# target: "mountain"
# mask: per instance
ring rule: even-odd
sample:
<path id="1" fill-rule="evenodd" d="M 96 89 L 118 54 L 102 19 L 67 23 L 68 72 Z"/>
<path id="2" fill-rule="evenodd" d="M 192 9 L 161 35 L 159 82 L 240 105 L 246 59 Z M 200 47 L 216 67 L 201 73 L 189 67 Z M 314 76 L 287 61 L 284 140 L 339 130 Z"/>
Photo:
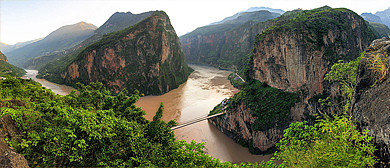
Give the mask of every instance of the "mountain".
<path id="1" fill-rule="evenodd" d="M 138 14 L 133 14 L 130 12 L 117 12 L 112 15 L 103 25 L 96 29 L 94 35 L 80 43 L 80 44 L 61 52 L 50 54 L 35 58 L 29 60 L 25 62 L 23 66 L 32 69 L 39 69 L 51 62 L 55 60 L 54 65 L 58 63 L 64 65 L 69 64 L 77 55 L 83 49 L 89 45 L 100 40 L 104 34 L 110 33 L 115 31 L 122 30 L 137 23 L 153 14 L 151 10 L 150 12 L 146 12 Z M 52 64 L 44 68 L 49 69 Z"/>
<path id="2" fill-rule="evenodd" d="M 113 92 L 117 93 L 123 89 L 132 91 L 136 89 L 145 94 L 163 94 L 177 87 L 186 81 L 190 73 L 190 69 L 185 62 L 185 58 L 180 45 L 179 39 L 165 12 L 159 11 L 155 11 L 152 15 L 134 25 L 122 30 L 104 35 L 101 40 L 90 45 L 81 51 L 73 61 L 66 65 L 64 69 L 53 67 L 54 70 L 63 69 L 59 72 L 54 73 L 45 67 L 40 70 L 41 76 L 49 80 L 74 86 L 78 82 L 86 84 L 98 80 L 103 83 L 106 88 Z M 52 65 L 62 65 L 54 63 Z"/>
<path id="3" fill-rule="evenodd" d="M 381 18 L 378 16 L 371 13 L 362 13 L 360 16 L 364 18 L 366 21 L 370 22 L 374 22 L 383 24 Z"/>
<path id="4" fill-rule="evenodd" d="M 6 75 L 21 77 L 19 76 L 23 76 L 26 73 L 25 70 L 22 69 L 18 67 L 12 65 L 8 63 L 7 57 L 1 52 L 0 53 L 0 76 L 8 76 Z"/>
<path id="5" fill-rule="evenodd" d="M 29 44 L 36 42 L 43 39 L 44 38 L 40 38 L 38 39 L 32 40 L 25 42 L 19 42 L 13 45 L 11 45 L 3 43 L 0 42 L 0 46 L 1 52 L 6 53 L 10 52 L 17 49 Z"/>
<path id="6" fill-rule="evenodd" d="M 236 68 L 241 69 L 246 63 L 249 57 L 247 56 L 251 51 L 255 36 L 254 32 L 263 30 L 267 27 L 267 23 L 252 29 L 253 25 L 279 16 L 279 14 L 263 10 L 259 11 L 241 13 L 241 15 L 235 19 L 229 20 L 221 24 L 211 25 L 198 28 L 194 31 L 180 37 L 180 39 L 187 61 L 193 63 L 197 63 L 232 69 Z M 255 29 L 262 29 L 260 30 L 253 30 Z"/>
<path id="7" fill-rule="evenodd" d="M 241 91 L 237 93 L 229 101 L 226 115 L 208 120 L 224 133 L 242 145 L 247 146 L 252 153 L 260 154 L 274 151 L 274 145 L 283 137 L 284 131 L 290 123 L 304 120 L 312 123 L 317 111 L 319 98 L 325 98 L 329 96 L 336 101 L 340 93 L 339 85 L 324 81 L 324 75 L 331 70 L 332 65 L 341 59 L 348 61 L 357 58 L 370 44 L 376 37 L 375 33 L 367 24 L 365 20 L 354 12 L 344 8 L 331 8 L 327 6 L 311 10 L 297 10 L 286 13 L 275 19 L 275 23 L 264 31 L 256 36 L 249 62 L 245 70 L 245 74 L 248 81 Z"/>
<path id="8" fill-rule="evenodd" d="M 97 28 L 94 25 L 83 22 L 79 22 L 79 23 L 71 25 L 64 26 L 54 31 L 47 36 L 43 39 L 20 48 L 7 53 L 8 57 L 10 63 L 18 66 L 22 66 L 26 60 L 51 53 L 58 52 L 72 47 L 80 43 L 94 34 L 94 30 Z"/>
<path id="9" fill-rule="evenodd" d="M 368 22 L 370 27 L 372 27 L 377 33 L 377 38 L 385 37 L 389 37 L 390 33 L 390 31 L 389 27 L 383 24 L 375 22 Z"/>
<path id="10" fill-rule="evenodd" d="M 378 16 L 379 16 L 383 24 L 384 24 L 390 28 L 390 6 L 389 8 L 383 11 L 379 11 L 374 14 Z"/>
<path id="11" fill-rule="evenodd" d="M 248 12 L 253 12 L 263 10 L 269 11 L 269 12 L 278 14 L 279 15 L 284 14 L 282 13 L 286 12 L 280 9 L 275 9 L 267 7 L 252 7 L 250 8 L 245 11 L 243 11 L 239 12 L 232 16 L 224 18 L 223 20 L 216 22 L 212 23 L 206 26 L 208 26 L 217 24 L 221 24 L 231 20 L 233 20 L 244 14 Z"/>

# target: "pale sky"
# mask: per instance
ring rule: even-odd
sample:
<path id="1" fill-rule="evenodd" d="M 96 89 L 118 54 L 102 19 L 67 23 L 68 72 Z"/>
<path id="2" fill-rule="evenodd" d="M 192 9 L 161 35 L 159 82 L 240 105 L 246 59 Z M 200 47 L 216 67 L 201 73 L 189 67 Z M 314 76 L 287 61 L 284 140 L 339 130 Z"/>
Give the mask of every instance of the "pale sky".
<path id="1" fill-rule="evenodd" d="M 199 27 L 221 20 L 238 12 L 243 11 L 251 7 L 260 7 L 262 6 L 287 11 L 299 8 L 306 9 L 311 9 L 327 5 L 334 8 L 340 7 L 344 7 L 352 10 L 359 14 L 366 12 L 374 13 L 378 11 L 382 11 L 390 7 L 390 0 L 302 0 L 296 1 L 288 0 L 200 0 L 196 1 L 190 0 L 121 0 L 117 1 L 105 0 L 0 0 L 0 41 L 11 45 L 19 42 L 23 42 L 44 37 L 53 31 L 65 25 L 70 25 L 82 21 L 93 24 L 99 28 L 110 16 L 116 12 L 131 12 L 135 14 L 149 11 L 162 10 L 166 12 L 169 16 L 172 24 L 179 36 L 183 35 Z"/>

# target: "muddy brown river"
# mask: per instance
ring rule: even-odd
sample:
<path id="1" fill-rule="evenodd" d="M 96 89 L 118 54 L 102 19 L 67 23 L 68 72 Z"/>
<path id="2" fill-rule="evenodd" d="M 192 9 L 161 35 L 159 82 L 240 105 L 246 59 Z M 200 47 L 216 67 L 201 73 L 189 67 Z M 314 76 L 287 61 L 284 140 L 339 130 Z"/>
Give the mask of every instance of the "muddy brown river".
<path id="1" fill-rule="evenodd" d="M 142 108 L 146 113 L 146 118 L 151 121 L 161 102 L 164 104 L 164 111 L 162 119 L 167 122 L 172 119 L 180 123 L 205 115 L 225 98 L 233 96 L 238 90 L 231 85 L 227 79 L 228 75 L 232 72 L 217 69 L 212 67 L 195 65 L 190 65 L 195 71 L 190 75 L 188 81 L 177 88 L 163 95 L 157 96 L 149 96 L 141 97 L 136 105 Z M 205 120 L 186 127 L 180 128 L 175 131 L 176 138 L 190 142 L 194 140 L 199 143 L 206 142 L 204 151 L 208 154 L 223 161 L 230 161 L 234 163 L 247 162 L 259 162 L 263 160 L 269 160 L 273 155 L 254 155 L 250 154 L 248 149 L 241 146 L 236 143 L 221 132 L 214 126 L 210 124 Z M 61 85 L 49 82 L 43 79 L 36 79 L 37 70 L 27 70 L 27 76 L 39 82 L 45 87 L 53 90 L 53 92 L 63 95 L 69 94 L 73 88 L 68 86 Z"/>

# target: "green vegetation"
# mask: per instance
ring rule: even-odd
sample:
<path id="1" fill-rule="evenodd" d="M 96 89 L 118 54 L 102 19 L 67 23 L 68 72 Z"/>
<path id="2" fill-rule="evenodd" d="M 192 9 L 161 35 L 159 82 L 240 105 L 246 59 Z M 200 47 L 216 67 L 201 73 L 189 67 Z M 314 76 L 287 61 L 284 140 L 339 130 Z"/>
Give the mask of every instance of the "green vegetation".
<path id="1" fill-rule="evenodd" d="M 240 78 L 235 74 L 237 73 L 231 73 L 230 75 L 229 73 L 228 80 L 230 80 L 231 85 L 232 85 L 236 88 L 240 89 L 244 86 L 245 82 L 240 79 L 242 78 Z"/>
<path id="2" fill-rule="evenodd" d="M 26 71 L 25 70 L 10 64 L 7 62 L 7 58 L 4 54 L 0 52 L 0 77 L 11 76 L 15 76 L 19 77 L 25 75 L 26 73 Z"/>
<path id="3" fill-rule="evenodd" d="M 234 97 L 229 100 L 228 108 L 233 108 L 243 102 L 250 108 L 252 113 L 252 117 L 256 118 L 255 122 L 251 124 L 252 130 L 259 130 L 263 131 L 275 127 L 286 127 L 290 121 L 290 110 L 294 105 L 296 103 L 300 101 L 298 93 L 293 93 L 285 92 L 279 89 L 273 88 L 262 82 L 255 80 L 251 80 L 246 84 L 244 88 L 234 95 Z"/>
<path id="4" fill-rule="evenodd" d="M 361 60 L 365 53 L 366 52 L 362 52 L 359 57 L 354 60 L 347 62 L 343 61 L 345 60 L 340 60 L 331 67 L 331 71 L 326 74 L 325 75 L 324 80 L 326 80 L 332 83 L 337 82 L 340 84 L 343 97 L 344 101 L 341 102 L 342 107 L 344 112 L 348 110 L 354 89 L 356 85 L 356 75 L 358 66 Z M 319 99 L 320 103 L 324 103 L 328 101 L 330 98 L 326 98 L 328 99 Z M 332 103 L 328 104 L 332 106 Z"/>
<path id="5" fill-rule="evenodd" d="M 40 74 L 38 77 L 42 77 L 53 82 L 75 86 L 77 82 L 87 84 L 92 80 L 99 79 L 108 90 L 119 92 L 120 90 L 117 85 L 111 85 L 109 84 L 118 80 L 123 82 L 122 87 L 132 91 L 137 89 L 142 93 L 146 95 L 155 94 L 161 94 L 178 87 L 178 86 L 186 81 L 188 76 L 192 71 L 185 62 L 185 58 L 178 42 L 178 38 L 170 24 L 169 18 L 164 11 L 155 11 L 151 16 L 133 25 L 122 30 L 106 34 L 98 41 L 89 45 L 82 50 L 78 50 L 64 57 L 46 65 L 39 70 Z M 116 66 L 112 65 L 104 65 L 107 49 L 115 49 L 114 53 L 117 58 L 113 58 L 113 62 L 117 61 Z M 68 76 L 60 75 L 66 73 L 68 66 L 74 63 L 78 68 L 79 77 L 75 78 Z M 88 54 L 95 53 L 94 62 L 88 62 Z M 167 57 L 163 60 L 163 49 L 169 49 Z M 126 38 L 129 33 L 135 36 L 131 39 Z M 166 41 L 169 46 L 165 47 L 162 40 Z M 85 65 L 92 65 L 88 71 Z M 152 21 L 158 19 L 157 24 Z M 123 61 L 118 64 L 119 60 Z M 166 23 L 162 22 L 166 19 Z"/>
<path id="6" fill-rule="evenodd" d="M 295 17 L 278 21 L 275 25 L 270 27 L 256 37 L 256 42 L 263 41 L 266 36 L 280 32 L 281 33 L 298 33 L 302 38 L 301 40 L 305 45 L 308 50 L 319 51 L 322 47 L 325 51 L 323 58 L 331 64 L 333 64 L 340 59 L 350 60 L 354 58 L 350 55 L 358 55 L 360 51 L 350 51 L 349 55 L 337 54 L 337 49 L 349 47 L 346 40 L 356 37 L 356 32 L 351 30 L 352 22 L 345 18 L 351 14 L 359 16 L 354 12 L 344 8 L 331 8 L 327 6 L 315 9 L 302 11 L 295 14 Z M 365 24 L 362 24 L 360 28 L 363 38 L 370 39 L 370 41 L 376 38 L 375 31 Z M 328 35 L 330 29 L 334 32 L 346 32 L 345 37 L 338 35 L 332 43 L 325 44 L 324 37 Z M 365 23 L 362 18 L 363 23 Z"/>
<path id="7" fill-rule="evenodd" d="M 187 34 L 180 37 L 181 42 L 188 41 L 189 45 L 183 45 L 183 50 L 186 54 L 186 60 L 191 63 L 203 64 L 210 65 L 224 69 L 233 69 L 240 70 L 245 66 L 249 59 L 253 43 L 252 26 L 257 23 L 272 19 L 280 15 L 278 14 L 262 10 L 263 11 L 247 12 L 243 13 L 238 17 L 219 24 L 209 25 L 201 27 Z M 198 41 L 199 36 L 205 40 Z M 240 39 L 247 36 L 248 38 Z M 241 39 L 244 41 L 237 42 Z"/>
<path id="8" fill-rule="evenodd" d="M 21 142 L 11 139 L 6 140 L 9 144 L 26 157 L 33 167 L 120 167 L 148 166 L 169 167 L 182 167 L 205 166 L 209 167 L 232 166 L 230 162 L 223 163 L 205 154 L 202 150 L 204 144 L 200 143 L 180 141 L 176 140 L 170 128 L 176 124 L 173 120 L 167 123 L 161 120 L 163 109 L 162 104 L 152 121 L 148 121 L 142 116 L 146 113 L 133 104 L 139 99 L 138 91 L 133 92 L 132 96 L 126 96 L 128 91 L 124 90 L 116 96 L 110 96 L 109 92 L 103 88 L 101 83 L 91 83 L 88 87 L 78 83 L 80 95 L 77 95 L 75 91 L 66 96 L 56 95 L 36 82 L 27 80 L 10 78 L 5 80 L 0 80 L 0 100 L 4 106 L 0 108 L 0 115 L 10 114 L 26 135 Z M 10 104 L 15 99 L 25 105 Z"/>
<path id="9" fill-rule="evenodd" d="M 378 23 L 373 22 L 369 22 L 369 26 L 377 32 L 377 38 L 380 38 L 389 36 L 390 32 L 389 26 L 388 28 L 386 25 Z"/>
<path id="10" fill-rule="evenodd" d="M 344 116 L 333 116 L 333 118 L 327 117 L 318 121 L 315 125 L 308 125 L 307 122 L 298 122 L 290 124 L 289 128 L 285 130 L 284 138 L 277 145 L 280 151 L 276 153 L 277 159 L 282 160 L 287 167 L 368 167 L 372 167 L 376 162 L 374 155 L 375 148 L 373 146 L 370 142 L 373 137 L 368 136 L 368 129 L 361 133 L 352 122 L 351 118 L 348 118 Z"/>
<path id="11" fill-rule="evenodd" d="M 375 51 L 367 57 L 367 58 L 370 63 L 369 65 L 371 66 L 370 69 L 372 69 L 376 72 L 379 73 L 379 82 L 382 82 L 388 78 L 389 74 L 389 65 L 388 56 L 387 52 L 382 49 L 381 50 Z"/>

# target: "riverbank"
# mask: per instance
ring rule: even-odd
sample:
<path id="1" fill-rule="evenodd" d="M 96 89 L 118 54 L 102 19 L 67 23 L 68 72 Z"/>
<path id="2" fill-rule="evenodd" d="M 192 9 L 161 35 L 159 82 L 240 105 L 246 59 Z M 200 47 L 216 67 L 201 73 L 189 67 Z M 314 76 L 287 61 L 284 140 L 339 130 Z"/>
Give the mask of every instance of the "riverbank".
<path id="1" fill-rule="evenodd" d="M 38 74 L 38 70 L 26 70 L 27 74 L 20 78 L 25 79 L 31 79 L 38 82 L 42 84 L 42 86 L 46 87 L 48 89 L 52 90 L 54 93 L 62 95 L 67 95 L 73 90 L 77 90 L 74 88 L 69 86 L 53 83 L 48 81 L 44 79 L 40 79 L 36 78 L 37 74 Z"/>

